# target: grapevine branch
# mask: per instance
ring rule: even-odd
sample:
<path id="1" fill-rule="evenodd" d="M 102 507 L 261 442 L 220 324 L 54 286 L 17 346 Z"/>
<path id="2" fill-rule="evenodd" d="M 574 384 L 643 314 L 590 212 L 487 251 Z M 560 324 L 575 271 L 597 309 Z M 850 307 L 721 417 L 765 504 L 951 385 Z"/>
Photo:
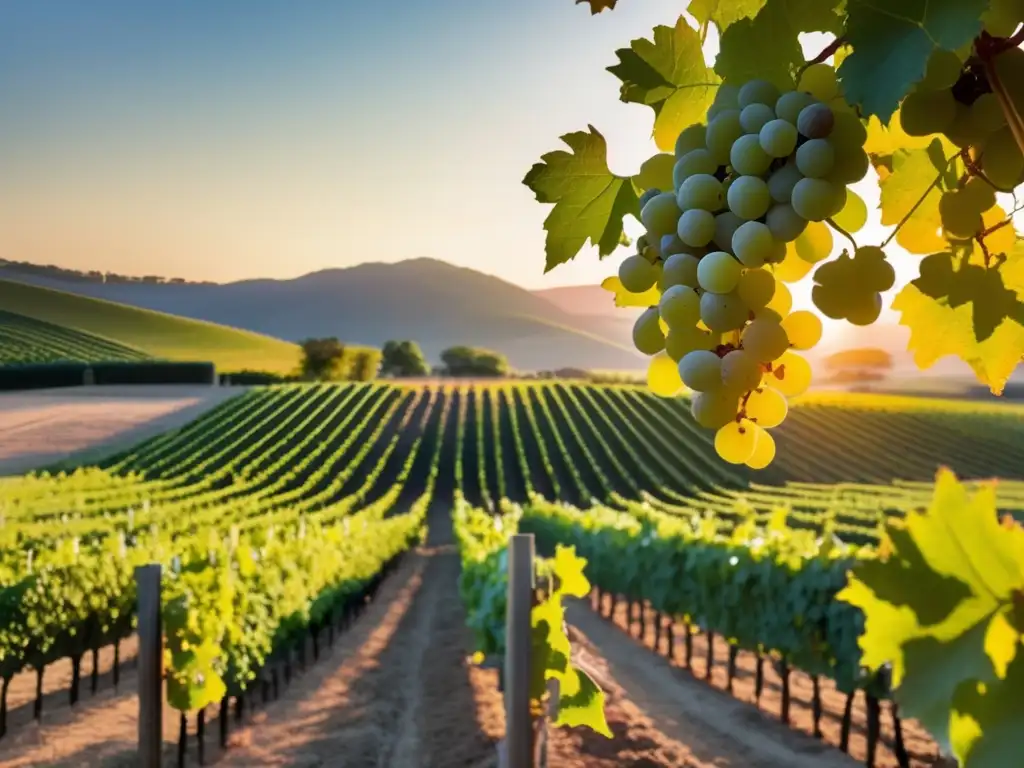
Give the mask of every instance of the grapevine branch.
<path id="1" fill-rule="evenodd" d="M 883 249 L 891 243 L 901 229 L 920 207 L 934 188 L 938 186 L 951 163 L 960 155 L 958 153 L 947 159 L 946 165 L 940 170 L 936 177 L 932 182 L 924 191 L 920 197 L 896 225 L 894 229 L 880 246 Z"/>

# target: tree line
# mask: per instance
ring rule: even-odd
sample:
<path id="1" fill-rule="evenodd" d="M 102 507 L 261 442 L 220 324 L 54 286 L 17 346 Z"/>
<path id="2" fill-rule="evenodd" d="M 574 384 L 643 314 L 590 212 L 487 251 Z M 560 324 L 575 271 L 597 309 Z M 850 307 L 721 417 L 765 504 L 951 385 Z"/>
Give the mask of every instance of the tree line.
<path id="1" fill-rule="evenodd" d="M 444 350 L 440 355 L 442 366 L 432 367 L 427 361 L 419 345 L 412 340 L 393 340 L 386 342 L 381 350 L 367 347 L 348 346 L 335 337 L 305 339 L 301 342 L 302 356 L 299 378 L 306 380 L 330 381 L 345 380 L 368 381 L 377 377 L 410 378 L 431 376 L 476 377 L 503 377 L 511 372 L 506 356 L 491 350 L 463 345 L 454 346 Z"/>

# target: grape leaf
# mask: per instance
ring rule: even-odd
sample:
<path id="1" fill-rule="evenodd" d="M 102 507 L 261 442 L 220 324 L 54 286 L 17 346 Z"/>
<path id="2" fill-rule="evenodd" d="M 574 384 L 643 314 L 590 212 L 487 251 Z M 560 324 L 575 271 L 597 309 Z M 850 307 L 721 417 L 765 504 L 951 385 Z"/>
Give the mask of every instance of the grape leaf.
<path id="1" fill-rule="evenodd" d="M 934 139 L 927 149 L 898 150 L 892 157 L 892 172 L 880 180 L 880 198 L 881 222 L 883 226 L 897 225 L 906 218 L 896 235 L 896 241 L 911 253 L 928 254 L 946 247 L 946 242 L 939 232 L 941 225 L 939 202 L 947 186 L 944 176 L 948 164 L 940 141 Z"/>
<path id="2" fill-rule="evenodd" d="M 639 202 L 635 188 L 629 179 L 612 174 L 607 165 L 607 145 L 603 136 L 591 125 L 589 131 L 570 133 L 561 137 L 573 152 L 558 150 L 543 155 L 540 163 L 534 164 L 522 182 L 535 193 L 538 202 L 555 204 L 543 226 L 547 232 L 545 272 L 572 259 L 588 240 L 598 247 L 600 256 L 606 256 L 617 248 L 623 233 L 622 218 L 628 214 L 639 216 Z"/>
<path id="3" fill-rule="evenodd" d="M 946 275 L 945 279 L 936 278 L 930 273 L 913 280 L 894 299 L 892 308 L 901 314 L 900 322 L 911 330 L 909 346 L 919 367 L 927 368 L 945 355 L 956 355 L 969 364 L 982 382 L 988 385 L 994 394 L 1001 394 L 1006 382 L 1024 355 L 1024 303 L 1019 299 L 1024 293 L 1024 256 L 1018 246 L 999 267 L 988 268 L 975 264 L 966 264 L 954 271 L 952 254 L 937 254 L 927 259 Z"/>
<path id="4" fill-rule="evenodd" d="M 702 25 L 710 22 L 715 24 L 721 33 L 733 23 L 742 19 L 755 17 L 768 0 L 692 0 L 686 10 Z"/>
<path id="5" fill-rule="evenodd" d="M 936 47 L 954 51 L 972 40 L 981 31 L 981 17 L 988 7 L 989 0 L 847 0 L 846 36 L 853 49 L 838 71 L 849 104 L 860 105 L 863 116 L 877 116 L 886 124 L 912 85 L 923 78 L 928 58 Z"/>
<path id="6" fill-rule="evenodd" d="M 554 560 L 554 571 L 560 583 L 558 588 L 559 592 L 573 597 L 582 598 L 587 596 L 590 592 L 590 585 L 584 574 L 584 568 L 587 560 L 576 555 L 575 546 L 567 547 L 559 544 L 556 548 L 556 554 Z"/>
<path id="7" fill-rule="evenodd" d="M 632 293 L 626 290 L 617 276 L 613 276 L 605 279 L 601 284 L 601 288 L 614 294 L 614 304 L 618 307 L 638 307 L 647 308 L 658 304 L 661 294 L 660 290 L 656 285 L 641 294 Z"/>
<path id="8" fill-rule="evenodd" d="M 615 8 L 617 0 L 576 0 L 576 4 L 588 3 L 590 7 L 592 15 L 596 15 L 606 9 L 611 10 Z"/>
<path id="9" fill-rule="evenodd" d="M 607 724 L 604 709 L 606 696 L 588 674 L 574 666 L 568 674 L 575 677 L 573 694 L 560 693 L 556 724 L 570 727 L 583 725 L 589 727 L 596 732 L 609 738 L 613 736 Z"/>
<path id="10" fill-rule="evenodd" d="M 1024 720 L 1024 696 L 1020 695 L 1024 687 L 1024 654 L 1018 653 L 1009 668 L 1005 680 L 987 684 L 971 681 L 962 685 L 955 695 L 950 728 L 953 750 L 965 768 L 1000 768 L 1018 763 L 1024 751 L 1024 730 L 1019 726 Z"/>
<path id="11" fill-rule="evenodd" d="M 715 71 L 724 80 L 737 85 L 756 78 L 768 80 L 781 88 L 793 88 L 793 75 L 804 62 L 803 50 L 798 38 L 799 34 L 809 32 L 840 32 L 842 19 L 834 11 L 840 0 L 768 0 L 755 17 L 740 19 L 725 29 L 721 36 L 720 50 L 715 63 Z"/>
<path id="12" fill-rule="evenodd" d="M 660 150 L 671 152 L 680 133 L 690 125 L 704 121 L 707 110 L 712 104 L 719 81 L 712 70 L 706 66 L 698 33 L 680 16 L 674 27 L 659 25 L 653 29 L 653 41 L 643 38 L 632 40 L 630 47 L 615 51 L 620 62 L 606 69 L 621 80 L 620 98 L 623 102 L 643 104 L 652 108 L 655 113 L 653 137 Z"/>
<path id="13" fill-rule="evenodd" d="M 671 153 L 658 153 L 644 162 L 638 174 L 632 177 L 634 185 L 641 190 L 655 189 L 669 191 L 673 189 L 673 171 L 676 160 L 675 155 Z"/>

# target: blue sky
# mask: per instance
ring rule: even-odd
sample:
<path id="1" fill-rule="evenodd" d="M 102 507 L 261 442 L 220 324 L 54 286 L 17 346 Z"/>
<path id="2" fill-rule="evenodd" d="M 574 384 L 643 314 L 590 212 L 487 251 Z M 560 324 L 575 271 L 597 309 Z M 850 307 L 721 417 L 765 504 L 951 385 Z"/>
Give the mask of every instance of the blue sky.
<path id="1" fill-rule="evenodd" d="M 459 0 L 302 0 L 185 0 L 167 4 L 116 0 L 6 0 L 0 41 L 0 254 L 7 258 L 141 274 L 150 273 L 219 280 L 294 276 L 320 268 L 432 255 L 533 287 L 598 281 L 616 267 L 585 252 L 572 264 L 543 276 L 543 220 L 547 212 L 519 181 L 542 153 L 559 147 L 558 135 L 593 124 L 610 139 L 612 170 L 629 174 L 652 152 L 650 110 L 618 102 L 618 81 L 603 68 L 615 62 L 614 50 L 679 16 L 679 0 L 634 0 L 598 17 L 568 0 L 528 0 L 500 3 Z"/>

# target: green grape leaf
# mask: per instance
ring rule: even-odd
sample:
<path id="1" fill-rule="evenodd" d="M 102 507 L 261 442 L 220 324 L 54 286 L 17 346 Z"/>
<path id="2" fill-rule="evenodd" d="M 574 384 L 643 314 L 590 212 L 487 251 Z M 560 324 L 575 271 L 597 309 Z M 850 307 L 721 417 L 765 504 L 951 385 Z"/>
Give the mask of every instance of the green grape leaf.
<path id="1" fill-rule="evenodd" d="M 659 25 L 653 29 L 653 41 L 643 38 L 632 40 L 630 47 L 615 51 L 620 62 L 606 69 L 621 80 L 620 98 L 623 102 L 641 104 L 651 107 L 655 113 L 653 136 L 659 149 L 669 152 L 674 150 L 676 140 L 684 128 L 704 121 L 707 110 L 712 105 L 719 80 L 706 65 L 698 33 L 680 16 L 674 27 Z"/>
<path id="2" fill-rule="evenodd" d="M 606 696 L 588 674 L 573 666 L 565 676 L 575 678 L 572 694 L 560 692 L 556 725 L 572 727 L 577 726 L 585 726 L 611 739 L 613 735 L 608 726 L 604 710 Z"/>
<path id="3" fill-rule="evenodd" d="M 702 25 L 710 22 L 715 24 L 721 32 L 738 20 L 755 17 L 768 0 L 692 0 L 686 10 Z"/>
<path id="4" fill-rule="evenodd" d="M 906 285 L 894 299 L 892 308 L 901 314 L 900 323 L 911 329 L 909 347 L 919 368 L 927 368 L 946 355 L 958 356 L 970 365 L 980 381 L 988 385 L 993 394 L 1001 394 L 1006 382 L 1024 356 L 1024 275 L 1024 252 L 1018 246 L 999 267 L 986 268 L 977 264 L 965 264 L 955 270 L 953 255 L 948 253 L 931 255 L 928 260 L 944 278 L 930 271 Z"/>
<path id="5" fill-rule="evenodd" d="M 911 253 L 928 254 L 944 249 L 947 243 L 939 232 L 941 225 L 939 202 L 947 185 L 945 178 L 948 163 L 940 140 L 935 140 L 925 149 L 898 150 L 892 157 L 892 171 L 880 180 L 880 198 L 881 222 L 883 226 L 901 225 L 896 235 L 896 242 Z"/>
<path id="6" fill-rule="evenodd" d="M 970 681 L 962 685 L 954 695 L 950 732 L 953 751 L 965 768 L 998 768 L 1018 764 L 1024 751 L 1024 730 L 1019 726 L 1024 720 L 1024 696 L 1020 695 L 1024 687 L 1024 653 L 1018 653 L 1004 680 L 993 683 Z"/>
<path id="7" fill-rule="evenodd" d="M 748 80 L 758 78 L 768 80 L 781 88 L 793 88 L 794 74 L 805 61 L 798 35 L 808 32 L 841 32 L 842 21 L 836 10 L 840 0 L 767 0 L 756 16 L 735 21 L 721 35 L 720 50 L 715 63 L 715 72 L 729 83 L 741 85 Z"/>
<path id="8" fill-rule="evenodd" d="M 628 214 L 639 216 L 639 203 L 636 190 L 629 179 L 613 175 L 607 166 L 607 145 L 603 136 L 591 125 L 589 131 L 570 133 L 561 137 L 573 152 L 558 150 L 543 155 L 540 163 L 534 164 L 522 182 L 531 189 L 539 202 L 555 204 L 545 221 L 546 239 L 546 272 L 574 258 L 588 240 L 598 247 L 600 256 L 606 256 L 617 248 L 623 233 L 622 219 Z"/>
<path id="9" fill-rule="evenodd" d="M 989 10 L 981 17 L 984 28 L 994 36 L 1008 37 L 1013 34 L 1020 22 L 1024 20 L 1024 0 L 990 0 Z"/>
<path id="10" fill-rule="evenodd" d="M 853 49 L 838 71 L 849 104 L 860 106 L 864 117 L 876 115 L 886 124 L 912 85 L 923 78 L 928 58 L 936 47 L 954 51 L 972 40 L 981 31 L 981 16 L 988 9 L 989 0 L 888 0 L 884 4 L 874 0 L 847 0 L 846 36 Z"/>
<path id="11" fill-rule="evenodd" d="M 655 189 L 669 191 L 673 190 L 673 171 L 676 160 L 675 155 L 671 153 L 658 153 L 644 162 L 638 174 L 632 177 L 633 184 L 641 190 Z"/>
<path id="12" fill-rule="evenodd" d="M 590 7 L 592 15 L 596 15 L 606 9 L 611 10 L 615 8 L 617 0 L 576 0 L 576 4 L 587 3 Z"/>

